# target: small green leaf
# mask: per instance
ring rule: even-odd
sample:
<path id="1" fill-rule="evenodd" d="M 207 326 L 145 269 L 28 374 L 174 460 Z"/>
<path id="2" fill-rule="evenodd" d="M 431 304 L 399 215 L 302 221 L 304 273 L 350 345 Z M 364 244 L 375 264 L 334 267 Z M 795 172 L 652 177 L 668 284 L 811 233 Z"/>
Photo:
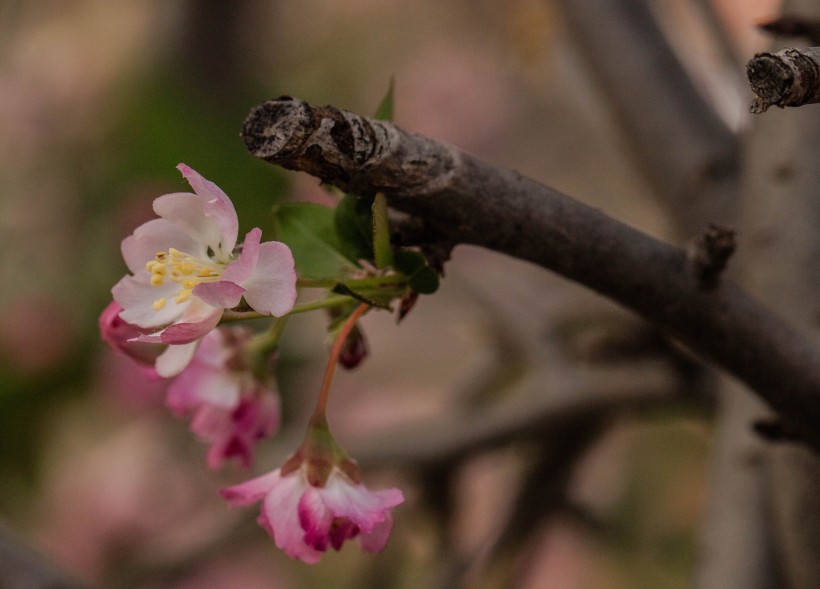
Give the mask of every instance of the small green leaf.
<path id="1" fill-rule="evenodd" d="M 343 253 L 340 241 L 334 225 L 334 209 L 311 203 L 288 203 L 277 207 L 274 212 L 274 225 L 277 237 L 292 249 L 297 270 L 302 278 L 323 279 L 338 279 L 347 270 L 357 268 L 356 264 Z"/>
<path id="2" fill-rule="evenodd" d="M 432 294 L 438 289 L 439 283 L 438 275 L 433 269 L 428 266 L 421 268 L 409 278 L 409 284 L 413 291 L 420 294 Z"/>
<path id="3" fill-rule="evenodd" d="M 394 89 L 395 81 L 393 75 L 390 78 L 387 92 L 380 103 L 375 113 L 374 118 L 378 120 L 385 120 L 392 121 L 394 113 Z"/>
<path id="4" fill-rule="evenodd" d="M 431 268 L 427 264 L 426 260 L 423 255 L 418 252 L 411 250 L 399 250 L 394 253 L 394 268 L 408 277 L 408 284 L 414 292 L 421 294 L 431 294 L 437 290 L 439 285 L 439 281 L 438 274 Z"/>
<path id="5" fill-rule="evenodd" d="M 388 209 L 386 197 L 381 193 L 377 193 L 372 206 L 372 232 L 374 259 L 377 268 L 385 268 L 393 265 L 393 254 L 390 242 L 388 213 Z"/>
<path id="6" fill-rule="evenodd" d="M 338 203 L 334 215 L 334 222 L 336 231 L 339 238 L 341 251 L 350 259 L 355 260 L 365 259 L 366 260 L 373 261 L 373 225 L 370 199 L 360 198 L 350 194 L 345 194 Z"/>

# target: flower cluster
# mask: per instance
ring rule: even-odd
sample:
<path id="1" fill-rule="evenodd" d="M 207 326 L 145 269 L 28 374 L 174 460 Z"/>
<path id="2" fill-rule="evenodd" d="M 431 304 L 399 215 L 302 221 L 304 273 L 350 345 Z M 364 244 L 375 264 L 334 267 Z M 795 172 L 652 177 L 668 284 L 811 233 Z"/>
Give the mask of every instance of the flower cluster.
<path id="1" fill-rule="evenodd" d="M 280 317 L 290 312 L 296 300 L 296 276 L 292 253 L 286 244 L 278 242 L 261 242 L 261 230 L 255 227 L 247 234 L 241 247 L 237 249 L 238 221 L 233 204 L 221 189 L 183 163 L 178 168 L 196 193 L 173 193 L 156 198 L 152 206 L 159 217 L 140 226 L 122 244 L 123 258 L 132 274 L 124 276 L 112 289 L 113 298 L 123 309 L 119 314 L 120 319 L 147 332 L 136 337 L 134 341 L 169 345 L 156 359 L 157 374 L 167 377 L 178 375 L 191 360 L 203 336 L 217 326 L 225 310 L 237 307 L 243 298 L 252 309 L 260 313 Z"/>
<path id="2" fill-rule="evenodd" d="M 274 433 L 280 423 L 280 403 L 271 372 L 283 320 L 277 318 L 269 332 L 256 334 L 244 328 L 219 326 L 226 311 L 245 316 L 281 318 L 293 312 L 297 297 L 297 279 L 293 255 L 286 243 L 261 240 L 261 229 L 254 228 L 238 243 L 238 219 L 232 203 L 224 191 L 183 163 L 177 167 L 195 192 L 166 194 L 154 200 L 153 207 L 158 217 L 142 225 L 122 242 L 122 254 L 129 271 L 112 289 L 113 299 L 98 319 L 102 337 L 114 351 L 129 356 L 154 376 L 172 378 L 165 402 L 176 415 L 190 418 L 191 431 L 210 445 L 206 464 L 216 469 L 232 458 L 245 467 L 251 466 L 256 442 Z M 330 546 L 338 550 L 347 539 L 358 538 L 363 549 L 376 553 L 384 547 L 393 524 L 390 509 L 404 501 L 398 488 L 372 492 L 363 485 L 360 472 L 331 437 L 324 414 L 333 366 L 338 362 L 351 367 L 362 360 L 367 350 L 355 322 L 369 307 L 361 304 L 344 322 L 330 358 L 319 402 L 304 444 L 284 465 L 264 475 L 221 491 L 231 505 L 246 505 L 263 500 L 259 522 L 288 555 L 314 564 Z"/>

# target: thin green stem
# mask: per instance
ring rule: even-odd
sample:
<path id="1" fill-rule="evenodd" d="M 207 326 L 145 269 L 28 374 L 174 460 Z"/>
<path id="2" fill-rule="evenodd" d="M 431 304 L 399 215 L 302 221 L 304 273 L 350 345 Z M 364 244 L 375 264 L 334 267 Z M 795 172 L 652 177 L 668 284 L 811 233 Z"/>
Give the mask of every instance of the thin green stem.
<path id="1" fill-rule="evenodd" d="M 354 299 L 348 296 L 342 295 L 337 295 L 314 301 L 295 305 L 289 314 L 295 314 L 307 312 L 319 309 L 341 306 L 348 303 Z"/>
<path id="2" fill-rule="evenodd" d="M 326 409 L 329 397 L 329 393 L 336 364 L 345 342 L 350 332 L 353 329 L 358 319 L 371 307 L 365 303 L 361 303 L 345 321 L 334 343 L 325 372 L 319 397 L 313 416 L 310 423 L 314 425 L 326 424 Z"/>
<path id="3" fill-rule="evenodd" d="M 404 274 L 398 273 L 381 276 L 372 276 L 364 278 L 354 279 L 342 279 L 338 280 L 332 279 L 309 279 L 301 278 L 297 280 L 297 288 L 324 288 L 331 289 L 338 284 L 341 283 L 353 289 L 365 287 L 400 284 L 407 282 L 407 278 Z"/>

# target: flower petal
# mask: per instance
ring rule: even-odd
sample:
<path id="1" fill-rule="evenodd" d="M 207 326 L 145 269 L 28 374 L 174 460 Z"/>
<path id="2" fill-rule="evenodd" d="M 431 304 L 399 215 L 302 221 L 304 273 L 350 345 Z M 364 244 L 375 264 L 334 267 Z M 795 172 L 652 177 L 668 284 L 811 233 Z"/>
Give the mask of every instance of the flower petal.
<path id="1" fill-rule="evenodd" d="M 334 470 L 325 487 L 320 490 L 324 504 L 338 517 L 346 517 L 359 526 L 363 534 L 370 534 L 376 526 L 385 520 L 387 510 L 403 502 L 404 498 L 402 492 L 395 488 L 370 492 L 363 484 L 354 485 L 343 475 Z"/>
<path id="2" fill-rule="evenodd" d="M 307 545 L 304 541 L 305 532 L 300 524 L 298 512 L 298 505 L 301 497 L 307 486 L 302 474 L 298 472 L 281 478 L 281 482 L 275 487 L 271 491 L 265 499 L 263 506 L 263 516 L 273 534 L 276 545 L 290 556 L 308 563 L 317 563 L 321 558 L 322 553 Z"/>
<path id="3" fill-rule="evenodd" d="M 252 276 L 241 284 L 246 290 L 245 299 L 252 308 L 258 312 L 280 317 L 290 312 L 296 301 L 296 275 L 292 253 L 288 246 L 280 242 L 266 242 L 259 245 L 259 255 Z"/>
<path id="4" fill-rule="evenodd" d="M 202 199 L 191 193 L 174 193 L 161 196 L 154 200 L 153 207 L 157 215 L 177 226 L 188 235 L 190 239 L 199 244 L 210 247 L 215 251 L 220 248 L 223 238 L 219 225 L 212 219 L 206 215 L 205 204 Z M 191 253 L 179 246 L 172 245 L 177 249 Z"/>
<path id="5" fill-rule="evenodd" d="M 228 410 L 232 409 L 238 405 L 241 385 L 239 379 L 228 371 L 199 362 L 195 358 L 188 366 L 169 386 L 166 399 L 166 403 L 176 415 L 185 415 L 204 404 L 215 406 Z"/>
<path id="6" fill-rule="evenodd" d="M 233 282 L 226 280 L 221 280 L 217 282 L 199 284 L 193 290 L 193 295 L 211 306 L 229 309 L 235 307 L 239 304 L 246 289 Z"/>
<path id="7" fill-rule="evenodd" d="M 238 258 L 227 266 L 222 276 L 222 280 L 227 280 L 241 285 L 252 276 L 259 257 L 261 234 L 261 229 L 255 227 L 245 237 L 242 248 L 242 252 Z"/>
<path id="8" fill-rule="evenodd" d="M 222 247 L 224 253 L 230 255 L 235 247 L 238 234 L 238 220 L 234 206 L 229 198 L 217 185 L 203 177 L 197 172 L 185 164 L 181 162 L 177 167 L 199 197 L 205 201 L 204 206 L 205 215 L 214 221 L 220 229 L 222 237 Z"/>
<path id="9" fill-rule="evenodd" d="M 114 300 L 124 309 L 120 314 L 120 318 L 128 323 L 144 329 L 155 329 L 177 321 L 183 314 L 189 303 L 176 304 L 172 301 L 178 290 L 178 285 L 167 283 L 157 286 L 152 286 L 149 282 L 149 272 L 145 271 L 135 276 L 124 276 L 111 290 Z M 163 308 L 157 309 L 153 307 L 153 302 L 163 298 L 170 299 Z"/>
<path id="10" fill-rule="evenodd" d="M 384 549 L 392 529 L 393 521 L 392 515 L 389 511 L 385 511 L 385 520 L 377 524 L 370 533 L 364 533 L 359 535 L 359 544 L 363 550 L 373 553 L 377 553 Z"/>
<path id="11" fill-rule="evenodd" d="M 298 503 L 298 515 L 300 524 L 304 532 L 304 542 L 315 549 L 321 551 L 326 551 L 329 545 L 329 531 L 334 518 L 334 514 L 325 505 L 317 488 L 308 486 Z"/>
<path id="12" fill-rule="evenodd" d="M 194 298 L 188 305 L 179 322 L 173 324 L 158 333 L 161 342 L 175 345 L 188 343 L 201 338 L 215 328 L 222 316 L 224 309 L 213 307 Z"/>
<path id="13" fill-rule="evenodd" d="M 266 497 L 283 479 L 280 475 L 280 470 L 277 469 L 266 474 L 233 486 L 222 488 L 219 492 L 222 497 L 228 501 L 229 505 L 234 506 L 247 506 Z"/>
<path id="14" fill-rule="evenodd" d="M 154 219 L 138 226 L 132 234 L 123 240 L 121 247 L 123 257 L 132 274 L 147 272 L 145 268 L 147 262 L 154 259 L 158 252 L 165 251 L 172 247 L 200 257 L 206 254 L 207 248 L 204 243 L 199 243 L 189 235 L 179 226 L 165 219 Z"/>
<path id="15" fill-rule="evenodd" d="M 184 345 L 170 345 L 156 360 L 155 368 L 158 375 L 167 378 L 178 375 L 188 364 L 194 355 L 199 344 L 198 340 Z"/>

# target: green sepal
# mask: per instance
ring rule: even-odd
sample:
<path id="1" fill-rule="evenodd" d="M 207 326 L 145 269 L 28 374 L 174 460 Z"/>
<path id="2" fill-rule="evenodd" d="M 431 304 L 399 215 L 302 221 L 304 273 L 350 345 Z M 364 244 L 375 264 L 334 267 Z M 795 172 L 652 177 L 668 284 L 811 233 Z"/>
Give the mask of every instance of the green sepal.
<path id="1" fill-rule="evenodd" d="M 388 213 L 387 201 L 385 195 L 381 193 L 377 193 L 372 204 L 372 235 L 375 266 L 380 269 L 389 267 L 393 265 L 393 253 L 390 241 Z"/>
<path id="2" fill-rule="evenodd" d="M 301 277 L 315 279 L 337 279 L 358 267 L 343 250 L 334 222 L 334 209 L 312 203 L 288 203 L 278 206 L 274 211 L 274 226 L 277 238 L 287 244 L 293 252 L 296 268 Z"/>

